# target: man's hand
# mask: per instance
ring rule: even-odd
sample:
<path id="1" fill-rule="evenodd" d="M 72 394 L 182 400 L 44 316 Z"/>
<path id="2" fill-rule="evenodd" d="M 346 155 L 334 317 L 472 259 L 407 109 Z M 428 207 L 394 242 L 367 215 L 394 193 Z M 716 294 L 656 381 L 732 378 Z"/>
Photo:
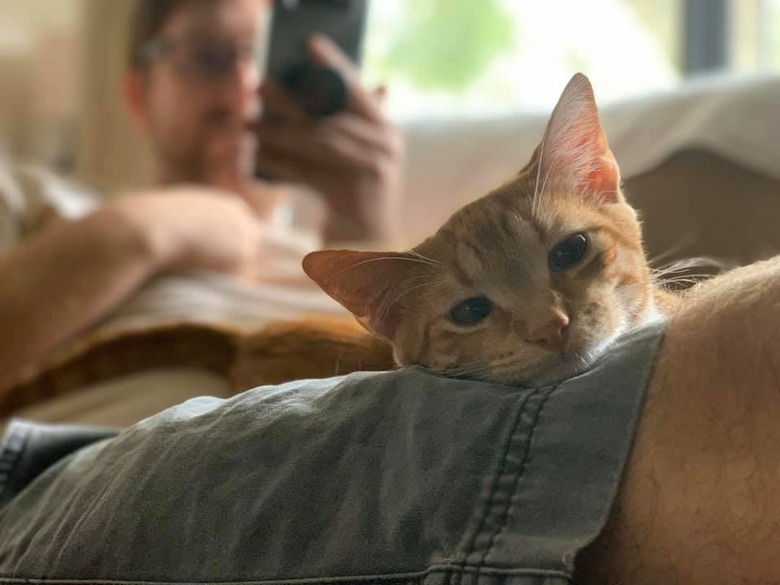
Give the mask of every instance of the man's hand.
<path id="1" fill-rule="evenodd" d="M 262 263 L 264 223 L 242 198 L 231 193 L 203 187 L 182 187 L 164 192 L 136 194 L 121 198 L 110 204 L 135 231 L 152 257 L 158 271 L 182 269 L 204 269 L 217 271 L 248 280 L 254 280 Z"/>
<path id="2" fill-rule="evenodd" d="M 315 62 L 335 69 L 346 83 L 349 97 L 346 110 L 324 119 L 312 119 L 292 97 L 273 81 L 266 81 L 261 88 L 265 115 L 258 129 L 259 144 L 257 160 L 258 168 L 280 179 L 306 183 L 323 197 L 331 212 L 325 235 L 327 240 L 364 240 L 388 238 L 396 229 L 403 148 L 401 135 L 382 114 L 383 91 L 367 92 L 360 84 L 357 71 L 347 57 L 328 38 L 316 37 L 310 41 L 310 53 Z"/>

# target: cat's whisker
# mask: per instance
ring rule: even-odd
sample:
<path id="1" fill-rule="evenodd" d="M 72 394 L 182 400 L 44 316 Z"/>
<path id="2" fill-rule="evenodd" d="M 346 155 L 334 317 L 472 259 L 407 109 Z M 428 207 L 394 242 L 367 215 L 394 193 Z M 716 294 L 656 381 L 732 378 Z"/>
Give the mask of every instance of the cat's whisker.
<path id="1" fill-rule="evenodd" d="M 464 377 L 478 375 L 489 371 L 490 364 L 486 363 L 482 360 L 478 360 L 443 369 L 443 373 L 449 376 Z"/>
<path id="2" fill-rule="evenodd" d="M 672 285 L 676 287 L 691 288 L 703 282 L 703 280 L 676 280 L 672 281 L 667 281 L 663 283 L 663 286 L 668 287 Z"/>
<path id="3" fill-rule="evenodd" d="M 696 266 L 692 265 L 690 266 L 672 266 L 659 269 L 651 269 L 650 273 L 653 277 L 660 278 L 670 275 L 672 276 L 677 275 L 685 276 L 686 275 L 703 276 L 712 275 L 712 272 L 691 272 Z M 698 268 L 705 268 L 705 266 L 701 266 Z"/>
<path id="4" fill-rule="evenodd" d="M 517 352 L 514 352 L 510 355 L 506 356 L 495 359 L 490 362 L 491 369 L 505 368 L 509 366 L 514 366 L 514 369 L 517 369 L 518 365 L 522 365 L 523 360 L 518 357 Z"/>
<path id="5" fill-rule="evenodd" d="M 441 262 L 425 256 L 418 251 L 412 250 L 409 254 L 431 266 L 440 266 Z"/>
<path id="6" fill-rule="evenodd" d="M 661 282 L 673 282 L 677 280 L 700 280 L 705 279 L 713 275 L 706 273 L 693 273 L 691 274 L 668 275 L 664 275 L 657 280 Z"/>
<path id="7" fill-rule="evenodd" d="M 705 265 L 690 265 L 688 266 L 672 266 L 660 269 L 651 269 L 651 274 L 658 276 L 662 276 L 668 274 L 686 273 L 691 270 L 695 268 L 705 268 Z M 696 274 L 712 274 L 710 273 L 701 272 L 699 273 L 693 273 Z"/>
<path id="8" fill-rule="evenodd" d="M 355 268 L 378 262 L 391 260 L 397 261 L 417 263 L 427 265 L 431 265 L 431 261 L 424 260 L 419 258 L 389 255 L 387 256 L 363 260 L 350 265 L 342 270 L 336 273 L 337 276 Z"/>
<path id="9" fill-rule="evenodd" d="M 562 291 L 556 291 L 558 296 L 562 302 L 567 303 L 571 303 L 572 299 Z"/>
<path id="10" fill-rule="evenodd" d="M 662 286 L 685 284 L 698 284 L 713 277 L 713 275 L 708 273 L 700 273 L 696 274 L 682 274 L 674 276 L 675 275 L 670 276 L 664 275 L 655 278 L 656 283 Z"/>
<path id="11" fill-rule="evenodd" d="M 392 304 L 394 304 L 400 300 L 400 299 L 414 291 L 419 289 L 426 288 L 430 285 L 430 282 L 424 282 L 424 283 L 409 287 L 399 292 L 392 300 Z"/>
<path id="12" fill-rule="evenodd" d="M 406 284 L 412 284 L 414 286 L 408 286 L 397 291 L 395 295 L 387 295 L 377 309 L 377 313 L 384 318 L 395 304 L 402 298 L 415 290 L 429 287 L 435 281 L 436 276 L 432 274 L 427 273 L 415 275 L 406 280 Z M 419 284 L 412 283 L 421 283 Z"/>
<path id="13" fill-rule="evenodd" d="M 589 358 L 580 354 L 574 354 L 575 359 L 579 364 L 582 368 L 586 368 L 590 366 L 592 364 L 593 360 L 594 359 L 589 359 Z"/>
<path id="14" fill-rule="evenodd" d="M 732 263 L 720 259 L 709 257 L 697 257 L 674 262 L 667 266 L 656 268 L 651 268 L 650 273 L 655 282 L 661 286 L 677 285 L 690 286 L 695 285 L 716 275 L 721 274 L 735 267 Z M 709 268 L 717 269 L 715 272 L 689 272 L 697 268 Z"/>
<path id="15" fill-rule="evenodd" d="M 490 370 L 484 365 L 470 367 L 465 367 L 454 369 L 446 370 L 440 373 L 448 377 L 470 379 L 486 379 L 488 374 L 490 374 Z"/>
<path id="16" fill-rule="evenodd" d="M 648 264 L 652 266 L 653 265 L 677 254 L 695 243 L 695 236 L 689 232 L 686 235 L 664 251 L 648 259 Z"/>

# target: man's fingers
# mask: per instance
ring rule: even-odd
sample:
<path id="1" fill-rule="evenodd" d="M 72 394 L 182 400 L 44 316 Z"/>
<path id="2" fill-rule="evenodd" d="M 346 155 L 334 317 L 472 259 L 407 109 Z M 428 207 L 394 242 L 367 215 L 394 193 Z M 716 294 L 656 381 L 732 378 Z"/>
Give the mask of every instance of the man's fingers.
<path id="1" fill-rule="evenodd" d="M 306 182 L 306 166 L 298 163 L 283 154 L 279 154 L 269 149 L 263 148 L 258 151 L 257 162 L 257 169 L 269 175 L 282 180 L 294 182 Z"/>
<path id="2" fill-rule="evenodd" d="M 308 47 L 310 55 L 316 63 L 330 67 L 336 70 L 349 85 L 354 85 L 359 84 L 359 73 L 354 63 L 341 50 L 331 39 L 324 35 L 316 34 L 309 38 Z"/>
<path id="3" fill-rule="evenodd" d="M 385 124 L 379 125 L 368 123 L 364 120 L 350 116 L 334 116 L 319 123 L 316 132 L 326 135 L 344 136 L 357 143 L 361 146 L 377 153 L 381 153 L 395 157 L 401 154 L 403 143 L 401 135 L 394 127 Z"/>
<path id="4" fill-rule="evenodd" d="M 279 123 L 304 123 L 309 121 L 310 117 L 296 99 L 286 91 L 276 82 L 269 80 L 263 83 L 260 89 L 260 95 L 262 99 L 263 107 L 263 118 L 267 120 L 272 120 Z"/>
<path id="5" fill-rule="evenodd" d="M 308 43 L 310 55 L 316 63 L 333 68 L 342 78 L 347 86 L 349 96 L 348 109 L 372 121 L 383 121 L 384 117 L 381 108 L 381 102 L 373 95 L 367 92 L 360 83 L 359 73 L 354 64 L 330 39 L 322 35 L 313 35 Z"/>
<path id="6" fill-rule="evenodd" d="M 279 125 L 271 123 L 261 122 L 258 127 L 258 156 L 271 153 L 293 159 L 315 162 L 322 159 L 323 154 L 320 148 L 316 148 L 313 143 L 311 128 L 299 125 Z"/>
<path id="7" fill-rule="evenodd" d="M 299 162 L 301 167 L 305 165 L 315 168 L 328 169 L 333 173 L 336 169 L 362 167 L 375 155 L 370 154 L 370 145 L 363 143 L 343 133 L 327 132 L 300 127 L 279 127 L 271 126 L 262 126 L 259 131 L 261 150 Z"/>

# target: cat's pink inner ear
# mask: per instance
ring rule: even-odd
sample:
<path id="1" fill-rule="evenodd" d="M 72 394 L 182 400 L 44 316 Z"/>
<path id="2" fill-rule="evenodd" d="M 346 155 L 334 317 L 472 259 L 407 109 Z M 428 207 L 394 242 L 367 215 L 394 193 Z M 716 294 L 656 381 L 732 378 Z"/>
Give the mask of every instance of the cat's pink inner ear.
<path id="1" fill-rule="evenodd" d="M 549 121 L 542 146 L 537 154 L 544 173 L 570 174 L 585 194 L 597 196 L 600 201 L 609 202 L 616 201 L 619 197 L 620 174 L 616 160 L 608 145 L 606 136 L 601 125 L 591 84 L 583 74 L 576 74 L 567 85 Z"/>
<path id="2" fill-rule="evenodd" d="M 303 268 L 307 275 L 313 280 L 329 295 L 351 312 L 363 326 L 373 333 L 391 341 L 400 321 L 401 315 L 397 292 L 400 284 L 406 279 L 409 263 L 405 254 L 378 252 L 362 252 L 343 250 L 313 252 L 303 259 Z"/>

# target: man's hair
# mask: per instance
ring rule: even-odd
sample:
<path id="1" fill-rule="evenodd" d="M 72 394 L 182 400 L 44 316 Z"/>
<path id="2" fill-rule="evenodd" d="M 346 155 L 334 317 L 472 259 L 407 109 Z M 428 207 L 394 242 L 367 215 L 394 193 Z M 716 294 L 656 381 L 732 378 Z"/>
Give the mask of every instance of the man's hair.
<path id="1" fill-rule="evenodd" d="M 196 0 L 136 0 L 136 9 L 132 18 L 128 51 L 128 67 L 132 69 L 143 68 L 146 64 L 143 53 L 144 48 L 156 37 L 165 25 L 172 14 L 180 7 Z"/>

